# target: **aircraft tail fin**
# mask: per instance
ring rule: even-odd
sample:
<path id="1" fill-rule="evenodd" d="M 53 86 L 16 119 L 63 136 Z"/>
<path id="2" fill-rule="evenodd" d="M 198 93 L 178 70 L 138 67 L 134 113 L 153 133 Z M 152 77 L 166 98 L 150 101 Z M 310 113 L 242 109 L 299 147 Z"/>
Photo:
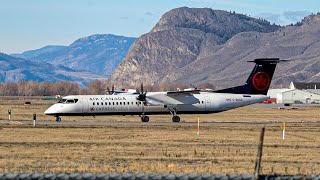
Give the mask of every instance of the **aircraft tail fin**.
<path id="1" fill-rule="evenodd" d="M 287 61 L 285 60 L 281 60 L 278 58 L 262 58 L 260 59 L 256 59 L 252 61 L 247 61 L 249 62 L 253 62 L 256 64 L 249 77 L 244 85 L 225 89 L 215 91 L 215 92 L 222 93 L 243 94 L 261 94 L 266 95 L 268 91 L 274 72 L 277 64 L 278 63 L 282 61 Z"/>

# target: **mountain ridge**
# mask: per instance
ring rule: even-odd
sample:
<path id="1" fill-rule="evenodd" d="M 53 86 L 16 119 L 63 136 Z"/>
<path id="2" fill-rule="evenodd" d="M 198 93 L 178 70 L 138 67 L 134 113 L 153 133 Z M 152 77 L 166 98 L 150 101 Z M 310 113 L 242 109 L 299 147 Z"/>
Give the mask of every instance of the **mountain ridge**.
<path id="1" fill-rule="evenodd" d="M 11 54 L 9 55 L 17 58 L 30 59 L 40 55 L 41 54 L 48 53 L 61 50 L 67 47 L 68 46 L 56 45 L 48 45 L 41 48 L 32 50 L 25 51 L 20 54 L 18 53 Z"/>
<path id="2" fill-rule="evenodd" d="M 44 51 L 31 57 L 26 58 L 26 59 L 37 62 L 45 62 L 50 63 L 54 65 L 62 65 L 74 69 L 74 70 L 85 71 L 104 76 L 109 76 L 113 71 L 120 63 L 133 43 L 137 39 L 133 37 L 128 37 L 115 35 L 111 34 L 95 34 L 86 37 L 80 38 L 76 40 L 71 44 L 55 51 Z M 39 48 L 41 49 L 35 50 L 37 52 L 44 48 Z M 18 58 L 20 56 L 14 55 Z"/>
<path id="3" fill-rule="evenodd" d="M 55 66 L 51 64 L 43 62 L 36 62 L 20 58 L 16 58 L 6 54 L 0 52 L 0 82 L 17 82 L 21 80 L 28 81 L 32 81 L 41 82 L 46 81 L 50 82 L 63 81 L 71 81 L 76 82 L 84 86 L 89 82 L 94 79 L 99 78 L 103 79 L 105 77 L 96 75 L 91 73 L 78 71 L 59 65 L 60 66 Z"/>
<path id="4" fill-rule="evenodd" d="M 108 82 L 121 86 L 136 86 L 142 82 L 151 85 L 161 83 L 176 83 L 199 84 L 207 81 L 208 74 L 205 74 L 204 71 L 218 72 L 217 69 L 226 69 L 225 65 L 232 63 L 221 58 L 220 63 L 215 63 L 216 68 L 206 70 L 207 65 L 212 63 L 211 59 L 212 53 L 223 49 L 223 45 L 235 35 L 256 30 L 260 33 L 269 32 L 273 32 L 281 28 L 280 26 L 272 25 L 266 21 L 253 18 L 240 14 L 206 8 L 188 8 L 185 7 L 172 10 L 164 14 L 156 25 L 150 32 L 139 37 L 133 45 L 125 59 L 114 72 Z M 195 67 L 193 64 L 201 58 L 208 61 L 205 63 L 198 63 Z M 197 69 L 196 73 L 187 73 L 194 71 Z"/>

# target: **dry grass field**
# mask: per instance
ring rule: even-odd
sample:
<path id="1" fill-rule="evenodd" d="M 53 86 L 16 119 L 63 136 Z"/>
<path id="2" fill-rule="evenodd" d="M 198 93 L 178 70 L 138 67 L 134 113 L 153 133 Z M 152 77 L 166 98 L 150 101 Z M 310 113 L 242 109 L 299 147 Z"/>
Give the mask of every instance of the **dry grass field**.
<path id="1" fill-rule="evenodd" d="M 171 122 L 171 116 L 150 116 L 150 125 L 139 124 L 129 125 L 85 126 L 57 125 L 43 125 L 36 128 L 25 125 L 0 124 L 0 172 L 22 172 L 26 173 L 39 172 L 54 173 L 58 172 L 127 173 L 204 173 L 236 173 L 253 174 L 261 125 L 238 125 L 234 124 L 226 125 L 201 125 L 200 135 L 196 136 L 196 120 L 198 116 L 201 122 L 211 122 L 215 121 L 230 122 L 242 121 L 251 122 L 261 121 L 268 122 L 281 121 L 300 122 L 294 125 L 287 125 L 286 132 L 286 139 L 282 140 L 282 131 L 280 125 L 266 125 L 266 130 L 262 161 L 262 174 L 320 174 L 320 125 L 308 125 L 304 122 L 315 121 L 320 121 L 320 108 L 302 108 L 286 110 L 281 110 L 274 108 L 259 108 L 250 106 L 216 114 L 206 115 L 185 115 L 181 116 L 183 122 L 194 122 L 189 125 L 181 124 L 156 125 L 151 122 Z M 0 97 L 0 122 L 8 119 L 7 110 L 11 108 L 13 120 L 31 120 L 33 112 L 37 114 L 38 120 L 54 120 L 54 118 L 44 116 L 43 111 L 55 101 L 45 101 L 38 97 L 29 98 L 15 97 Z M 101 117 L 64 117 L 62 121 L 139 121 L 139 117 L 123 116 Z M 30 101 L 32 105 L 24 105 L 24 101 Z"/>

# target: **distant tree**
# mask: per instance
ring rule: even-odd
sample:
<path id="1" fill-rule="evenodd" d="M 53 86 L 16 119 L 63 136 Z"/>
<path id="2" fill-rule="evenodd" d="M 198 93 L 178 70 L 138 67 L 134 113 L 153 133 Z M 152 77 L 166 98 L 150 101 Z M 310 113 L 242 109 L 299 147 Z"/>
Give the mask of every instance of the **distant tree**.
<path id="1" fill-rule="evenodd" d="M 25 90 L 25 96 L 35 96 L 39 94 L 39 83 L 32 81 L 30 81 L 26 83 Z"/>
<path id="2" fill-rule="evenodd" d="M 293 26 L 302 26 L 303 24 L 303 22 L 299 21 Z"/>
<path id="3" fill-rule="evenodd" d="M 79 84 L 71 82 L 62 81 L 60 82 L 56 82 L 52 84 L 52 93 L 55 95 L 71 95 L 80 94 L 82 91 L 79 85 Z"/>
<path id="4" fill-rule="evenodd" d="M 21 96 L 26 96 L 26 85 L 27 83 L 25 81 L 21 80 L 18 82 L 18 95 Z"/>
<path id="5" fill-rule="evenodd" d="M 4 96 L 17 96 L 19 91 L 18 84 L 13 82 L 7 82 L 2 84 L 1 83 L 0 90 L 0 94 Z"/>
<path id="6" fill-rule="evenodd" d="M 91 94 L 98 95 L 104 94 L 106 93 L 106 89 L 103 82 L 99 80 L 96 80 L 92 81 L 92 82 L 88 84 L 87 89 L 87 94 Z"/>
<path id="7" fill-rule="evenodd" d="M 38 94 L 36 95 L 43 96 L 48 96 L 53 95 L 51 85 L 49 82 L 45 81 L 46 82 L 43 82 L 38 85 Z"/>

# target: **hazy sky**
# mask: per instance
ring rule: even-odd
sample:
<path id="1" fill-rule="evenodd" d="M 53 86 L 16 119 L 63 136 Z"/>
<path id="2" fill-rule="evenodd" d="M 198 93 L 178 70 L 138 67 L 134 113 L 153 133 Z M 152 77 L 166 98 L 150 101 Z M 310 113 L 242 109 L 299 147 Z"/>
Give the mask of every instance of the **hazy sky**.
<path id="1" fill-rule="evenodd" d="M 294 23 L 300 20 L 305 16 L 320 11 L 320 0 L 310 0 L 306 1 L 298 0 L 0 0 L 0 51 L 9 54 L 42 47 L 46 45 L 69 45 L 76 39 L 94 34 L 114 34 L 134 37 L 138 37 L 143 34 L 149 32 L 164 13 L 174 8 L 185 6 L 190 7 L 207 7 L 241 13 L 249 15 L 253 17 L 262 17 L 272 22 L 283 25 Z"/>

